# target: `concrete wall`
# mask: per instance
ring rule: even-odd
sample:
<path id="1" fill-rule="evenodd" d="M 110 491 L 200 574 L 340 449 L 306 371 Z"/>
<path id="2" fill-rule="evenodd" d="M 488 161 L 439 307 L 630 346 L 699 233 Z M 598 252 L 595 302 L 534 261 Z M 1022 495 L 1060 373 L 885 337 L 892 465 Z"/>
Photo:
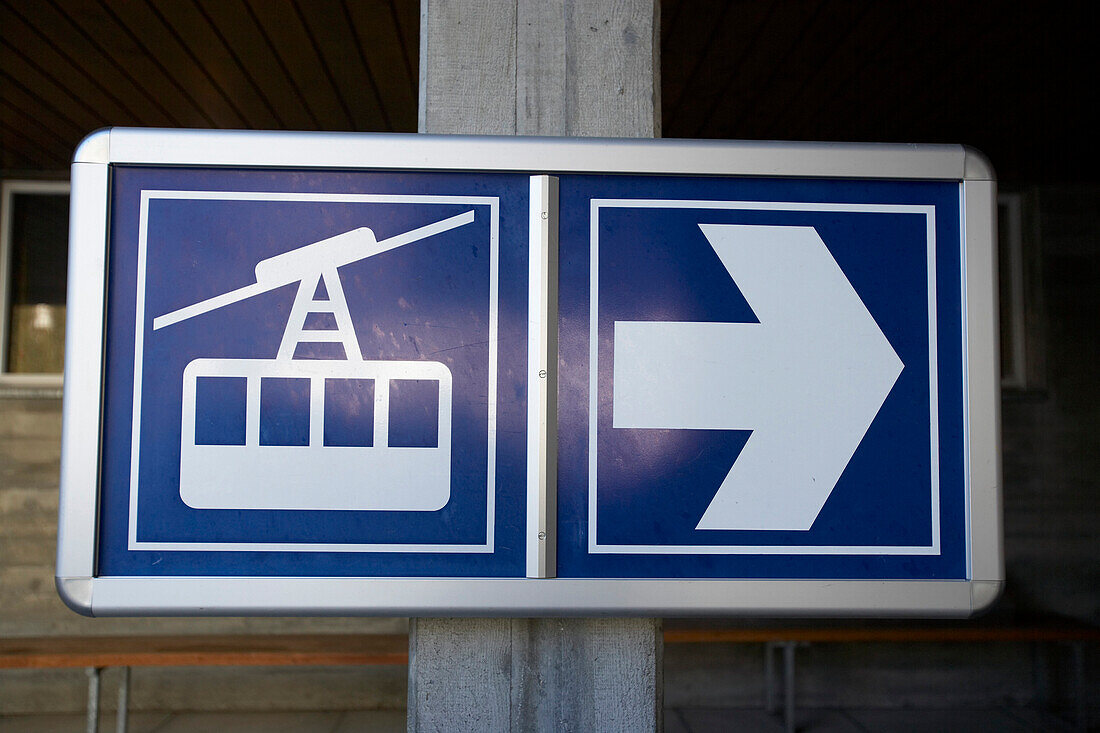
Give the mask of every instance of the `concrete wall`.
<path id="1" fill-rule="evenodd" d="M 795 689 L 798 704 L 807 707 L 935 708 L 1049 705 L 1067 711 L 1074 710 L 1076 690 L 1073 650 L 1062 644 L 1000 643 L 965 644 L 897 643 L 853 644 L 816 643 L 797 648 Z M 682 644 L 665 646 L 665 702 L 667 707 L 751 707 L 764 705 L 764 644 Z M 1094 711 L 1100 709 L 1100 662 L 1094 645 L 1086 658 L 1086 702 Z M 782 664 L 780 652 L 775 651 L 776 691 L 782 700 Z"/>
<path id="2" fill-rule="evenodd" d="M 1007 585 L 1003 605 L 1024 612 L 1056 612 L 1100 624 L 1100 320 L 1100 186 L 1048 186 L 1031 191 L 1025 198 L 1037 218 L 1029 234 L 1040 241 L 1038 322 L 1029 328 L 1031 360 L 1039 362 L 1034 388 L 1004 394 L 1002 415 Z"/>
<path id="3" fill-rule="evenodd" d="M 1038 317 L 1029 333 L 1032 355 L 1042 363 L 1031 389 L 1006 393 L 1003 402 L 1006 555 L 1009 586 L 995 613 L 1058 613 L 1100 624 L 1100 314 L 1100 186 L 1043 187 L 1028 194 L 1035 205 L 1038 253 L 1032 304 Z M 69 611 L 56 597 L 53 580 L 61 403 L 55 399 L 0 397 L 0 634 L 7 636 L 151 633 L 404 631 L 405 619 L 85 619 Z M 818 704 L 919 705 L 1029 703 L 1047 686 L 1055 700 L 1066 699 L 1072 679 L 1066 650 L 1057 646 L 995 645 L 819 645 L 800 652 L 800 700 Z M 369 670 L 140 670 L 134 673 L 134 709 L 314 708 L 403 707 L 405 699 L 404 669 Z M 666 704 L 752 705 L 761 701 L 763 650 L 759 645 L 671 646 L 666 653 Z M 0 712 L 79 710 L 83 704 L 84 678 L 81 672 L 0 671 Z M 1088 655 L 1089 700 L 1100 700 L 1096 647 Z M 107 679 L 105 701 L 114 683 Z"/>

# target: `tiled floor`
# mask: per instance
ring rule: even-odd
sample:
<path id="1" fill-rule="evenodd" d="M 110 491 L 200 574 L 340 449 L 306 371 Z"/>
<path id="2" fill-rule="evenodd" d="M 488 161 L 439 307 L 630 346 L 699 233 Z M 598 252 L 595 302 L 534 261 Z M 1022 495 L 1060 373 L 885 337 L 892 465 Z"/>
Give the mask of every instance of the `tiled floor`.
<path id="1" fill-rule="evenodd" d="M 863 733 L 883 731 L 889 733 L 1010 733 L 1076 731 L 1077 727 L 1053 715 L 1027 708 L 999 708 L 993 709 L 898 710 L 894 709 L 801 709 L 796 719 L 799 733 Z M 406 729 L 404 711 L 345 711 L 337 712 L 239 713 L 133 713 L 129 719 L 129 733 L 398 733 Z M 782 733 L 785 729 L 781 719 L 757 709 L 679 708 L 666 710 L 665 733 L 722 733 L 733 730 L 743 733 Z M 83 715 L 35 715 L 31 716 L 0 716 L 0 733 L 81 733 L 86 729 Z M 106 713 L 99 724 L 101 733 L 114 733 L 115 717 Z"/>

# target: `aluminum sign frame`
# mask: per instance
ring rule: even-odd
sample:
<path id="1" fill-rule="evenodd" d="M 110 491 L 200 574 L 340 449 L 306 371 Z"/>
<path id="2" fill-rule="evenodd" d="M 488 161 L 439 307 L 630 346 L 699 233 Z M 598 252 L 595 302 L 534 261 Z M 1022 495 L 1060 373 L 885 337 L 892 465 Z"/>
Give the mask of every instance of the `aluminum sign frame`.
<path id="1" fill-rule="evenodd" d="M 983 155 L 963 146 L 692 141 L 161 130 L 114 128 L 93 133 L 77 149 L 72 167 L 72 199 L 57 583 L 60 595 L 71 608 L 86 615 L 404 615 L 530 616 L 681 615 L 966 616 L 988 607 L 998 597 L 1004 580 L 1001 508 L 999 387 L 997 349 L 995 179 Z M 941 181 L 959 183 L 962 246 L 964 462 L 966 466 L 967 580 L 773 580 L 553 578 L 553 549 L 538 540 L 553 510 L 555 431 L 546 418 L 556 414 L 552 388 L 540 373 L 557 349 L 553 333 L 529 324 L 526 566 L 528 578 L 211 576 L 105 576 L 97 573 L 100 462 L 102 447 L 106 301 L 111 167 L 115 165 L 219 168 L 527 173 L 532 175 L 530 303 L 544 314 L 556 308 L 554 234 L 539 222 L 537 208 L 553 205 L 557 191 L 546 175 L 574 173 Z"/>

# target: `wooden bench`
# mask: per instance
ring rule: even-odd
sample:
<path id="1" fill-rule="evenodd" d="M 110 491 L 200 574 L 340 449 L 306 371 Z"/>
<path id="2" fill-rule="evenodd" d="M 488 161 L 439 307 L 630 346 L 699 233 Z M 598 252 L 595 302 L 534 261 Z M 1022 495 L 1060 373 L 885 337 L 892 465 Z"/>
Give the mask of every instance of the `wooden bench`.
<path id="1" fill-rule="evenodd" d="M 120 666 L 124 672 L 119 689 L 118 732 L 126 731 L 130 668 L 144 666 L 273 666 L 404 665 L 408 663 L 408 640 L 405 634 L 315 634 L 299 635 L 99 636 L 0 639 L 0 668 L 86 668 L 89 678 L 87 731 L 97 731 L 101 669 Z M 665 644 L 734 643 L 757 643 L 765 645 L 765 704 L 770 712 L 778 712 L 774 659 L 777 652 L 783 653 L 784 715 L 787 729 L 793 732 L 795 715 L 795 649 L 813 643 L 973 643 L 1006 642 L 1067 643 L 1073 650 L 1077 692 L 1077 723 L 1086 730 L 1084 643 L 1100 641 L 1100 628 L 1062 619 L 1048 619 L 1040 621 L 915 622 L 911 621 L 804 622 L 800 625 L 723 625 L 687 620 L 668 620 L 664 633 Z"/>
<path id="2" fill-rule="evenodd" d="M 118 701 L 117 732 L 123 733 L 127 730 L 130 668 L 150 666 L 274 666 L 405 665 L 408 661 L 408 642 L 405 634 L 312 634 L 296 635 L 101 636 L 28 638 L 0 638 L 0 668 L 85 668 L 88 674 L 87 732 L 94 733 L 98 728 L 101 669 L 108 667 L 121 667 L 123 672 Z"/>
<path id="3" fill-rule="evenodd" d="M 817 622 L 811 625 L 790 626 L 764 625 L 725 627 L 721 626 L 699 627 L 683 621 L 670 621 L 664 632 L 665 643 L 764 643 L 765 708 L 770 712 L 778 713 L 775 655 L 782 652 L 783 662 L 784 719 L 786 730 L 791 733 L 795 730 L 795 652 L 798 647 L 819 643 L 1065 643 L 1072 649 L 1075 677 L 1076 723 L 1081 731 L 1088 730 L 1086 699 L 1084 644 L 1100 641 L 1100 627 L 1083 624 L 1075 620 L 1048 617 L 1039 619 L 982 619 L 970 622 L 908 621 Z"/>

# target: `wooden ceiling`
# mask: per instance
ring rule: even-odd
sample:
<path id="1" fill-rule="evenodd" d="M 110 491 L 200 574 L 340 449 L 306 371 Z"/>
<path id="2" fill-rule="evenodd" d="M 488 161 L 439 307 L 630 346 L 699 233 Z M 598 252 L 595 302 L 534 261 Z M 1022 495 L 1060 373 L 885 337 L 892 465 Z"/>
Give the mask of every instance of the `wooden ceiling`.
<path id="1" fill-rule="evenodd" d="M 1097 180 L 1097 51 L 1087 3 L 989 0 L 663 0 L 662 11 L 663 133 L 669 137 L 701 138 L 962 143 L 977 147 L 989 156 L 1003 181 Z"/>
<path id="2" fill-rule="evenodd" d="M 1083 4 L 1010 0 L 662 0 L 662 97 L 664 135 L 679 137 L 969 143 L 987 152 L 1004 180 L 1096 180 L 1096 54 Z M 91 130 L 108 125 L 324 130 L 415 131 L 416 123 L 419 4 L 416 0 L 0 0 L 0 168 L 7 172 L 64 172 L 76 143 Z"/>
<path id="3" fill-rule="evenodd" d="M 91 130 L 110 125 L 254 129 L 416 131 L 419 6 L 417 0 L 0 0 L 0 169 L 65 169 L 76 143 Z"/>

